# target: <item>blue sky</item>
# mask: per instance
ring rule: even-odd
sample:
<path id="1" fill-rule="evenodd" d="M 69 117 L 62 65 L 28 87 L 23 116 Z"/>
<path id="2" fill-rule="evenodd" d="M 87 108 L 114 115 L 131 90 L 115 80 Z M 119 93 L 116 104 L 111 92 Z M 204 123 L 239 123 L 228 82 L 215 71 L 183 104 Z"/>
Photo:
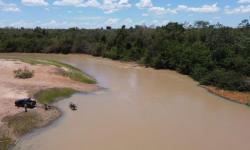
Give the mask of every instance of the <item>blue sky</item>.
<path id="1" fill-rule="evenodd" d="M 38 26 L 46 28 L 67 28 L 71 27 L 90 28 L 95 28 L 104 27 L 109 25 L 113 27 L 119 27 L 125 24 L 126 26 L 143 25 L 141 24 L 150 25 L 163 25 L 169 22 L 178 22 L 182 23 L 186 22 L 191 23 L 198 20 L 203 20 L 208 21 L 212 24 L 219 22 L 228 26 L 236 26 L 244 19 L 250 19 L 250 0 L 192 0 L 0 0 L 0 27 L 12 26 L 13 27 L 34 27 Z"/>

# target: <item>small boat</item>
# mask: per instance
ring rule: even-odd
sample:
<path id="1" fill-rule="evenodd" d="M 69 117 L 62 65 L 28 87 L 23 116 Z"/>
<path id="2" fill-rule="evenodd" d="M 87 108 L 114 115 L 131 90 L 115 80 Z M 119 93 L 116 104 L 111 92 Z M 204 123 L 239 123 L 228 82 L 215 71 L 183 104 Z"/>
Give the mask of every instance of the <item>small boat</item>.
<path id="1" fill-rule="evenodd" d="M 77 110 L 77 105 L 73 103 L 70 103 L 69 105 L 70 109 L 74 111 Z"/>

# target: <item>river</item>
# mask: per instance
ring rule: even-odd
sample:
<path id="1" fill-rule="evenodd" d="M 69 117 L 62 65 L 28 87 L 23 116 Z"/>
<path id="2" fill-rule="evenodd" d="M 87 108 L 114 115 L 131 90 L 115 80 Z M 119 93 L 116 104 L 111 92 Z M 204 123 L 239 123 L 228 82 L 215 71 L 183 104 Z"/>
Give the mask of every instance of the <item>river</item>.
<path id="1" fill-rule="evenodd" d="M 76 66 L 95 78 L 103 89 L 93 93 L 85 94 L 77 94 L 56 104 L 63 112 L 63 117 L 50 126 L 36 131 L 23 137 L 18 142 L 14 150 L 250 150 L 250 108 L 246 106 L 225 100 L 210 93 L 198 86 L 198 84 L 188 77 L 169 70 L 156 70 L 149 68 L 139 67 L 133 64 L 116 62 L 106 59 L 93 57 L 85 55 L 30 55 L 33 57 L 39 57 L 52 58 L 60 60 Z M 78 111 L 71 111 L 68 107 L 69 101 L 78 104 Z"/>

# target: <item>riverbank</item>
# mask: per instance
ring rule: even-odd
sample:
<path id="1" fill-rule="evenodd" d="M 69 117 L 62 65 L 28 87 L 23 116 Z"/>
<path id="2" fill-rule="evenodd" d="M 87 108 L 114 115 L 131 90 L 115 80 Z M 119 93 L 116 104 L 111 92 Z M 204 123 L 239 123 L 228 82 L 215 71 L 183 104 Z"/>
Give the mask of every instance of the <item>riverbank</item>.
<path id="1" fill-rule="evenodd" d="M 63 61 L 78 67 L 86 71 L 98 80 L 98 84 L 108 89 L 91 94 L 77 94 L 71 97 L 70 102 L 78 104 L 79 108 L 76 112 L 72 112 L 68 107 L 69 101 L 63 101 L 56 105 L 66 113 L 56 125 L 30 134 L 19 140 L 14 149 L 15 150 L 26 150 L 30 149 L 43 150 L 82 149 L 82 148 L 94 150 L 105 149 L 103 150 L 118 149 L 124 150 L 131 149 L 141 149 L 145 150 L 160 149 L 168 149 L 207 150 L 216 149 L 225 150 L 246 149 L 250 148 L 246 141 L 249 139 L 250 131 L 247 130 L 250 125 L 250 110 L 248 107 L 231 102 L 209 93 L 203 88 L 199 87 L 197 82 L 186 76 L 170 70 L 156 70 L 152 68 L 137 67 L 133 65 L 112 60 L 77 54 L 64 55 L 50 54 L 23 54 L 26 56 L 40 58 L 50 58 Z"/>
<path id="2" fill-rule="evenodd" d="M 16 139 L 30 131 L 35 128 L 43 127 L 50 123 L 54 120 L 61 116 L 61 112 L 56 107 L 52 107 L 49 111 L 45 111 L 43 107 L 42 103 L 50 103 L 59 97 L 66 97 L 71 95 L 76 92 L 90 92 L 97 89 L 97 87 L 94 80 L 85 75 L 78 69 L 68 65 L 53 61 L 49 61 L 26 59 L 26 61 L 18 60 L 0 59 L 0 68 L 1 72 L 0 77 L 0 92 L 1 90 L 0 100 L 0 149 L 3 150 L 7 149 L 9 145 L 14 143 Z M 30 97 L 37 98 L 38 102 L 38 107 L 33 110 L 29 110 L 29 113 L 24 113 L 24 109 L 15 107 L 14 103 L 16 99 L 26 98 L 24 97 Z M 14 70 L 20 69 L 27 68 L 34 72 L 34 76 L 29 79 L 21 79 L 15 78 L 14 74 Z M 41 101 L 47 96 L 51 101 Z"/>
<path id="3" fill-rule="evenodd" d="M 250 106 L 250 93 L 248 92 L 243 92 L 233 91 L 229 91 L 221 89 L 215 87 L 207 86 L 201 86 L 203 87 L 209 91 L 211 93 L 226 99 L 232 101 L 242 104 L 244 104 Z"/>
<path id="4" fill-rule="evenodd" d="M 226 100 L 228 100 L 245 105 L 250 106 L 250 92 L 246 92 L 232 91 L 224 90 L 216 87 L 203 85 L 200 85 L 200 87 L 204 88 L 209 92 L 225 99 Z M 148 68 L 141 64 L 139 64 L 135 62 L 129 62 L 123 61 L 117 60 L 119 61 L 116 61 L 117 66 L 121 66 L 123 68 L 129 68 L 133 67 L 134 68 L 138 68 L 143 67 Z M 107 64 L 112 63 L 110 58 L 102 58 L 102 61 L 105 61 Z M 94 57 L 96 56 L 92 56 L 90 57 Z M 189 78 L 191 77 L 189 76 L 188 76 Z M 153 67 L 152 69 L 154 69 Z M 178 71 L 177 73 L 179 73 Z"/>

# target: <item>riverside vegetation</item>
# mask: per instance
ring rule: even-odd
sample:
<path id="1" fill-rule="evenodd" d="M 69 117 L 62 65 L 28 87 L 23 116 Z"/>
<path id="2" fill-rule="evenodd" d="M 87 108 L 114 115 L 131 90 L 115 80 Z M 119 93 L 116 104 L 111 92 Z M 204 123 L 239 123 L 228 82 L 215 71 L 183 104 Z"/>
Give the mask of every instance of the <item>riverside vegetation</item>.
<path id="1" fill-rule="evenodd" d="M 59 68 L 61 68 L 58 72 L 59 74 L 69 78 L 73 80 L 85 83 L 94 84 L 96 83 L 96 81 L 85 74 L 79 69 L 73 66 L 60 62 L 52 60 L 48 60 L 42 59 L 44 60 L 38 59 L 33 59 L 25 57 L 23 58 L 17 58 L 20 60 L 27 63 L 34 65 L 38 64 L 51 65 L 55 66 Z"/>
<path id="2" fill-rule="evenodd" d="M 29 70 L 27 70 L 29 69 L 25 67 L 24 69 L 18 68 L 20 69 L 14 70 L 14 73 L 16 78 L 25 79 L 32 78 L 34 74 L 34 72 Z"/>
<path id="3" fill-rule="evenodd" d="M 249 78 L 250 74 L 250 25 L 248 20 L 243 20 L 237 28 L 228 27 L 218 23 L 214 25 L 212 25 L 205 21 L 198 21 L 193 25 L 188 25 L 176 23 L 169 23 L 164 26 L 154 28 L 150 28 L 143 26 L 137 26 L 129 28 L 123 26 L 119 29 L 111 29 L 111 26 L 104 29 L 81 29 L 77 28 L 63 29 L 43 29 L 39 27 L 34 29 L 14 28 L 4 28 L 0 29 L 0 52 L 17 52 L 40 53 L 85 53 L 97 56 L 107 57 L 112 59 L 130 61 L 136 61 L 147 66 L 159 69 L 172 69 L 184 74 L 190 75 L 194 79 L 205 85 L 212 85 L 227 90 L 246 91 L 250 90 Z M 67 74 L 73 78 L 79 76 L 76 74 Z"/>

